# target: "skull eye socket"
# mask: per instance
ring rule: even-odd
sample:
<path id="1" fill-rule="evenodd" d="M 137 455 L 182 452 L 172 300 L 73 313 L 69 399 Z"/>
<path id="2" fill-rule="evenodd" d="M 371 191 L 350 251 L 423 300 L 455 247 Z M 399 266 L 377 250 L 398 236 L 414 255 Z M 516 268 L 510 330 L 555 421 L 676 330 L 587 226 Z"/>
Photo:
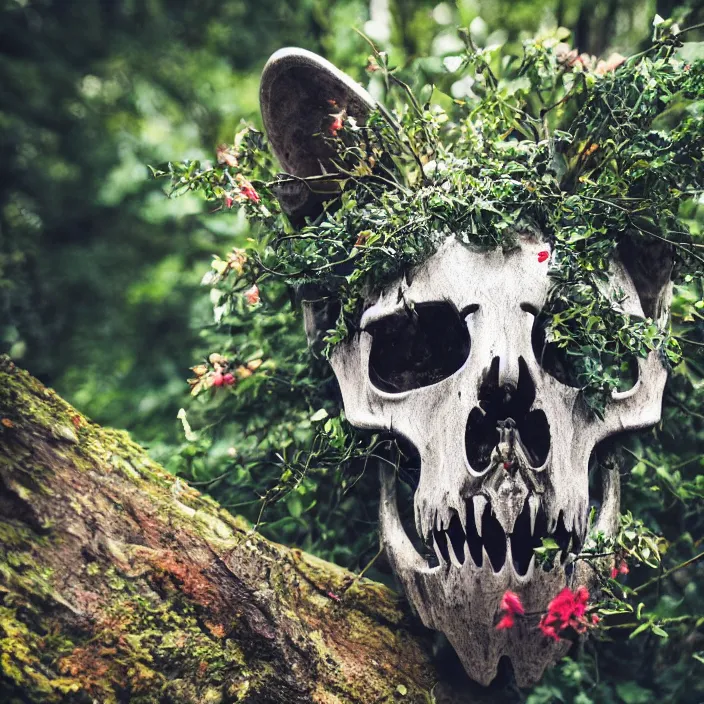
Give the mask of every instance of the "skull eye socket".
<path id="1" fill-rule="evenodd" d="M 624 392 L 633 388 L 638 380 L 638 366 L 636 358 L 631 354 L 617 360 L 613 355 L 603 353 L 599 359 L 570 354 L 567 349 L 559 347 L 547 340 L 546 330 L 550 321 L 550 315 L 527 304 L 522 304 L 521 308 L 535 317 L 531 338 L 534 355 L 542 369 L 562 384 L 581 389 L 594 371 L 604 372 L 613 379 L 617 391 Z"/>
<path id="2" fill-rule="evenodd" d="M 454 306 L 447 302 L 417 304 L 414 310 L 407 310 L 387 316 L 369 325 L 366 329 L 373 337 L 369 361 L 369 374 L 372 384 L 384 392 L 397 393 L 420 388 L 437 383 L 450 376 L 460 369 L 468 358 L 470 349 L 470 336 L 465 322 Z"/>
<path id="3" fill-rule="evenodd" d="M 542 369 L 562 384 L 576 388 L 580 388 L 579 373 L 577 358 L 568 354 L 566 350 L 547 340 L 546 330 L 550 321 L 550 316 L 542 311 L 523 303 L 521 309 L 534 315 L 534 322 L 531 337 L 532 346 L 534 355 Z"/>

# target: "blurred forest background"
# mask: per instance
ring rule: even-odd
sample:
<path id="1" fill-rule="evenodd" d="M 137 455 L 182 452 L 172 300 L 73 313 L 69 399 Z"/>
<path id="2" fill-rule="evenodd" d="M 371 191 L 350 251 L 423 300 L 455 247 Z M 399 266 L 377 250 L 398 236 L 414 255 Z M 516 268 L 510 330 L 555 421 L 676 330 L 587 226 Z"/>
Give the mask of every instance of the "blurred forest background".
<path id="1" fill-rule="evenodd" d="M 261 520 L 265 534 L 280 541 L 301 546 L 352 569 L 360 569 L 375 555 L 376 477 L 300 475 L 285 485 L 286 446 L 306 444 L 323 402 L 305 370 L 309 364 L 300 320 L 284 307 L 255 321 L 248 310 L 227 323 L 234 346 L 250 345 L 247 358 L 263 357 L 272 373 L 241 391 L 241 401 L 190 399 L 186 382 L 189 368 L 217 349 L 210 290 L 199 285 L 215 254 L 222 256 L 248 236 L 246 223 L 233 212 L 214 211 L 195 196 L 167 199 L 164 183 L 151 179 L 146 165 L 173 159 L 213 159 L 217 144 L 232 142 L 243 118 L 259 126 L 258 79 L 268 55 L 282 46 L 296 45 L 318 52 L 365 84 L 369 45 L 354 27 L 365 34 L 399 66 L 423 56 L 428 74 L 442 70 L 442 57 L 462 49 L 456 27 L 468 27 L 478 45 L 513 44 L 519 49 L 522 38 L 567 27 L 574 48 L 593 55 L 633 54 L 649 44 L 655 13 L 667 18 L 689 10 L 687 24 L 704 21 L 700 0 L 580 0 L 314 0 L 0 0 L 0 349 L 99 423 L 126 429 L 170 470 L 194 481 L 232 510 Z M 531 704 L 554 701 L 646 703 L 666 694 L 682 702 L 700 702 L 704 665 L 691 659 L 685 665 L 658 650 L 650 665 L 669 657 L 665 678 L 644 682 L 652 673 L 621 673 L 611 664 L 613 686 L 602 683 L 593 670 L 569 662 L 529 696 Z M 670 447 L 697 461 L 666 478 L 672 485 L 688 481 L 685 470 L 701 468 L 703 422 L 686 417 L 682 437 L 670 438 Z M 634 445 L 634 477 L 644 476 L 653 458 L 647 442 Z M 261 515 L 261 495 L 276 496 L 293 487 L 280 503 Z M 679 524 L 670 531 L 699 544 L 691 525 Z M 648 510 L 647 489 L 637 486 L 629 495 Z M 694 634 L 691 649 L 701 652 L 703 638 Z M 674 387 L 674 414 L 683 400 Z M 701 375 L 693 362 L 683 376 Z M 654 518 L 655 529 L 667 530 L 666 521 Z M 699 687 L 687 680 L 699 676 Z"/>

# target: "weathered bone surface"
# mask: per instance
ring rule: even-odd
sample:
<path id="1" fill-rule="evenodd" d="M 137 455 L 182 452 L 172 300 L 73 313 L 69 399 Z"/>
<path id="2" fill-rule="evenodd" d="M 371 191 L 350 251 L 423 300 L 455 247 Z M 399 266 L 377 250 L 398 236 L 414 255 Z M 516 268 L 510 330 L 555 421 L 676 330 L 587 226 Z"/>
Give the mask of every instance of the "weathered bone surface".
<path id="1" fill-rule="evenodd" d="M 550 245 L 526 234 L 512 251 L 475 249 L 450 236 L 426 262 L 368 302 L 360 323 L 360 333 L 334 350 L 331 362 L 342 392 L 347 419 L 356 427 L 388 431 L 414 445 L 420 458 L 420 477 L 414 497 L 415 528 L 425 549 L 422 556 L 403 527 L 397 505 L 397 478 L 392 470 L 381 467 L 380 537 L 397 577 L 425 624 L 446 634 L 472 678 L 486 685 L 495 677 L 500 657 L 510 657 L 519 686 L 537 682 L 546 667 L 566 652 L 568 644 L 545 639 L 529 621 L 503 632 L 495 629 L 501 597 L 508 588 L 519 593 L 528 612 L 541 612 L 565 585 L 589 584 L 593 573 L 582 563 L 571 564 L 586 537 L 589 503 L 588 460 L 597 443 L 618 432 L 646 427 L 659 421 L 666 371 L 656 352 L 638 362 L 638 379 L 630 390 L 613 395 L 602 421 L 589 413 L 577 388 L 545 366 L 534 338 L 535 316 L 542 310 L 549 292 L 548 262 L 537 255 Z M 300 176 L 323 172 L 330 156 L 311 123 L 319 124 L 321 107 L 305 113 L 306 101 L 321 105 L 326 91 L 334 89 L 335 103 L 356 106 L 358 117 L 371 107 L 371 99 L 327 62 L 306 52 L 287 50 L 280 60 L 273 56 L 262 81 L 262 111 L 275 151 L 287 169 Z M 625 267 L 615 258 L 605 292 L 624 313 L 644 317 L 638 292 Z M 620 499 L 618 469 L 612 466 L 603 472 L 603 493 L 596 528 L 610 534 L 617 525 Z M 272 86 L 301 61 L 306 65 L 306 80 L 318 84 L 277 114 L 280 99 Z M 549 571 L 536 566 L 533 550 L 549 535 L 563 548 Z M 657 311 L 659 325 L 666 323 L 671 290 L 668 282 L 648 294 L 648 307 Z M 418 335 L 423 339 L 421 361 L 412 358 Z M 307 327 L 315 327 L 310 307 L 306 308 Z M 290 113 L 304 109 L 297 122 Z"/>
<path id="2" fill-rule="evenodd" d="M 602 421 L 589 413 L 577 390 L 560 382 L 541 367 L 531 340 L 535 313 L 543 308 L 549 290 L 548 263 L 539 261 L 538 253 L 548 247 L 545 243 L 524 238 L 514 251 L 479 251 L 448 237 L 437 253 L 409 277 L 388 288 L 365 310 L 359 335 L 333 352 L 332 363 L 343 394 L 347 418 L 357 427 L 388 430 L 412 442 L 421 457 L 421 473 L 414 499 L 417 534 L 438 556 L 434 566 L 418 553 L 401 525 L 395 497 L 395 477 L 387 469 L 382 472 L 381 534 L 396 574 L 425 624 L 446 633 L 471 677 L 484 684 L 495 677 L 500 656 L 510 656 L 519 685 L 538 681 L 545 667 L 566 651 L 566 645 L 545 639 L 525 623 L 509 631 L 495 631 L 500 597 L 508 588 L 519 593 L 528 612 L 545 611 L 548 602 L 563 586 L 589 582 L 589 571 L 571 568 L 570 562 L 586 537 L 589 507 L 588 462 L 596 443 L 615 432 L 647 426 L 658 421 L 666 372 L 656 353 L 639 362 L 639 379 L 630 391 L 614 395 Z M 395 393 L 380 389 L 369 366 L 375 338 L 367 330 L 377 330 L 398 315 L 414 316 L 425 305 L 445 301 L 464 318 L 472 342 L 466 361 L 458 370 L 436 383 Z M 616 526 L 619 504 L 618 471 L 614 467 L 604 478 L 604 496 L 596 528 L 611 533 Z M 637 293 L 623 266 L 614 261 L 610 283 L 624 311 L 643 317 Z M 551 535 L 563 549 L 550 572 L 536 567 L 532 549 Z M 487 461 L 473 465 L 473 441 L 486 444 L 487 438 L 467 434 L 476 416 L 487 433 L 492 450 Z M 489 416 L 493 426 L 480 422 Z"/>

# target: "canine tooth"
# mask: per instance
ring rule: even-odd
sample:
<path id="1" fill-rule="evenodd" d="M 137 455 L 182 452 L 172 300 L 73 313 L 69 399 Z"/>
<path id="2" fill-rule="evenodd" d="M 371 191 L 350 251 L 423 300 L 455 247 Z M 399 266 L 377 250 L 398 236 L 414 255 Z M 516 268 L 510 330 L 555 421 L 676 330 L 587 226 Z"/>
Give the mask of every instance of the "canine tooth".
<path id="1" fill-rule="evenodd" d="M 456 567 L 461 569 L 462 565 L 455 553 L 454 548 L 450 539 L 446 532 L 445 535 L 451 563 Z"/>
<path id="2" fill-rule="evenodd" d="M 528 500 L 530 517 L 530 529 L 531 537 L 535 532 L 535 526 L 537 514 L 539 508 L 540 502 L 539 497 L 535 495 L 531 495 Z"/>
<path id="3" fill-rule="evenodd" d="M 475 527 L 479 537 L 482 538 L 482 519 L 487 500 L 483 495 L 477 495 L 473 497 Z"/>
<path id="4" fill-rule="evenodd" d="M 517 572 L 513 564 L 512 548 L 510 539 L 509 541 L 508 539 L 505 560 L 500 572 L 502 572 L 507 569 L 511 569 L 512 573 L 517 576 Z"/>
<path id="5" fill-rule="evenodd" d="M 440 565 L 445 564 L 445 560 L 439 548 L 438 542 L 436 538 L 433 538 L 432 543 L 434 551 L 438 559 Z"/>
<path id="6" fill-rule="evenodd" d="M 469 547 L 469 546 L 467 542 L 465 540 L 463 549 L 464 553 L 464 565 L 468 565 L 472 562 L 471 559 Z"/>
<path id="7" fill-rule="evenodd" d="M 467 520 L 466 511 L 467 510 L 463 511 L 458 510 L 458 515 L 463 532 L 466 538 L 467 532 Z"/>
<path id="8" fill-rule="evenodd" d="M 487 569 L 487 565 L 489 570 L 493 572 L 493 565 L 490 560 L 487 552 L 485 547 L 482 547 L 482 565 L 483 569 Z"/>
<path id="9" fill-rule="evenodd" d="M 532 579 L 535 568 L 536 557 L 534 554 L 531 558 L 526 574 L 520 579 L 527 582 Z"/>
<path id="10" fill-rule="evenodd" d="M 433 525 L 427 513 L 421 511 L 417 504 L 415 507 L 415 524 L 418 534 L 423 540 L 428 541 L 432 531 Z"/>
<path id="11" fill-rule="evenodd" d="M 587 534 L 588 529 L 589 513 L 589 508 L 581 512 L 578 519 L 576 532 L 580 540 L 584 540 Z"/>

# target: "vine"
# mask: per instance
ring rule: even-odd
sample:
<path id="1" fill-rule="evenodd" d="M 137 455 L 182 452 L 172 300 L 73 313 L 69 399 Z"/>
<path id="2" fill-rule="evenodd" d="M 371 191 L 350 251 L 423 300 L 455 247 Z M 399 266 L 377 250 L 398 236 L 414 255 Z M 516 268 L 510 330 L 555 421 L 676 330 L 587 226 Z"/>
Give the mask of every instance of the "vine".
<path id="1" fill-rule="evenodd" d="M 279 173 L 263 134 L 247 126 L 232 144 L 218 149 L 216 163 L 173 162 L 152 172 L 171 181 L 171 194 L 197 190 L 220 210 L 243 210 L 251 229 L 247 245 L 215 259 L 203 283 L 212 286 L 216 325 L 229 328 L 217 356 L 196 366 L 192 387 L 197 396 L 212 387 L 227 386 L 241 410 L 275 393 L 279 410 L 267 412 L 268 427 L 249 428 L 245 454 L 231 455 L 240 475 L 270 484 L 260 495 L 257 521 L 265 507 L 283 497 L 294 519 L 317 502 L 316 476 L 334 473 L 338 505 L 364 472 L 369 458 L 383 454 L 387 440 L 354 431 L 323 391 L 327 370 L 313 380 L 305 351 L 289 347 L 247 348 L 246 330 L 288 331 L 301 323 L 287 307 L 289 289 L 312 284 L 322 299 L 340 304 L 336 324 L 323 336 L 323 356 L 355 332 L 366 300 L 433 254 L 443 239 L 453 234 L 470 246 L 511 249 L 522 232 L 537 233 L 551 244 L 549 301 L 541 313 L 546 342 L 563 352 L 572 380 L 593 412 L 600 415 L 612 393 L 625 383 L 631 361 L 657 351 L 664 364 L 689 374 L 699 365 L 684 353 L 704 344 L 704 244 L 699 223 L 704 191 L 704 62 L 701 47 L 683 42 L 687 30 L 657 19 L 652 46 L 637 56 L 599 61 L 572 51 L 559 34 L 527 41 L 520 56 L 504 54 L 500 48 L 477 48 L 468 32 L 461 32 L 466 51 L 445 59 L 445 68 L 456 79 L 471 78 L 471 94 L 458 100 L 429 84 L 413 90 L 403 71 L 390 66 L 386 55 L 373 47 L 367 70 L 387 88 L 383 104 L 360 125 L 332 104 L 324 138 L 336 147 L 336 171 L 305 180 Z M 618 582 L 634 562 L 659 569 L 666 544 L 628 513 L 614 539 L 592 534 L 577 559 L 589 560 L 602 574 L 602 616 L 628 618 L 606 628 L 632 627 L 662 637 L 664 623 L 636 598 L 650 583 L 633 590 Z M 672 328 L 653 315 L 637 318 L 625 314 L 606 287 L 610 263 L 627 243 L 673 262 L 676 291 Z M 335 194 L 317 218 L 295 228 L 281 209 L 276 190 L 296 180 L 314 191 L 335 186 Z M 681 501 L 701 494 L 701 482 L 679 482 L 670 474 L 662 482 Z M 190 456 L 207 455 L 213 443 L 202 435 L 188 445 Z M 633 477 L 642 477 L 651 461 L 638 447 Z M 553 560 L 555 547 L 548 543 L 536 551 L 545 562 Z M 688 557 L 665 574 L 691 564 Z M 679 394 L 675 401 L 696 415 Z"/>

